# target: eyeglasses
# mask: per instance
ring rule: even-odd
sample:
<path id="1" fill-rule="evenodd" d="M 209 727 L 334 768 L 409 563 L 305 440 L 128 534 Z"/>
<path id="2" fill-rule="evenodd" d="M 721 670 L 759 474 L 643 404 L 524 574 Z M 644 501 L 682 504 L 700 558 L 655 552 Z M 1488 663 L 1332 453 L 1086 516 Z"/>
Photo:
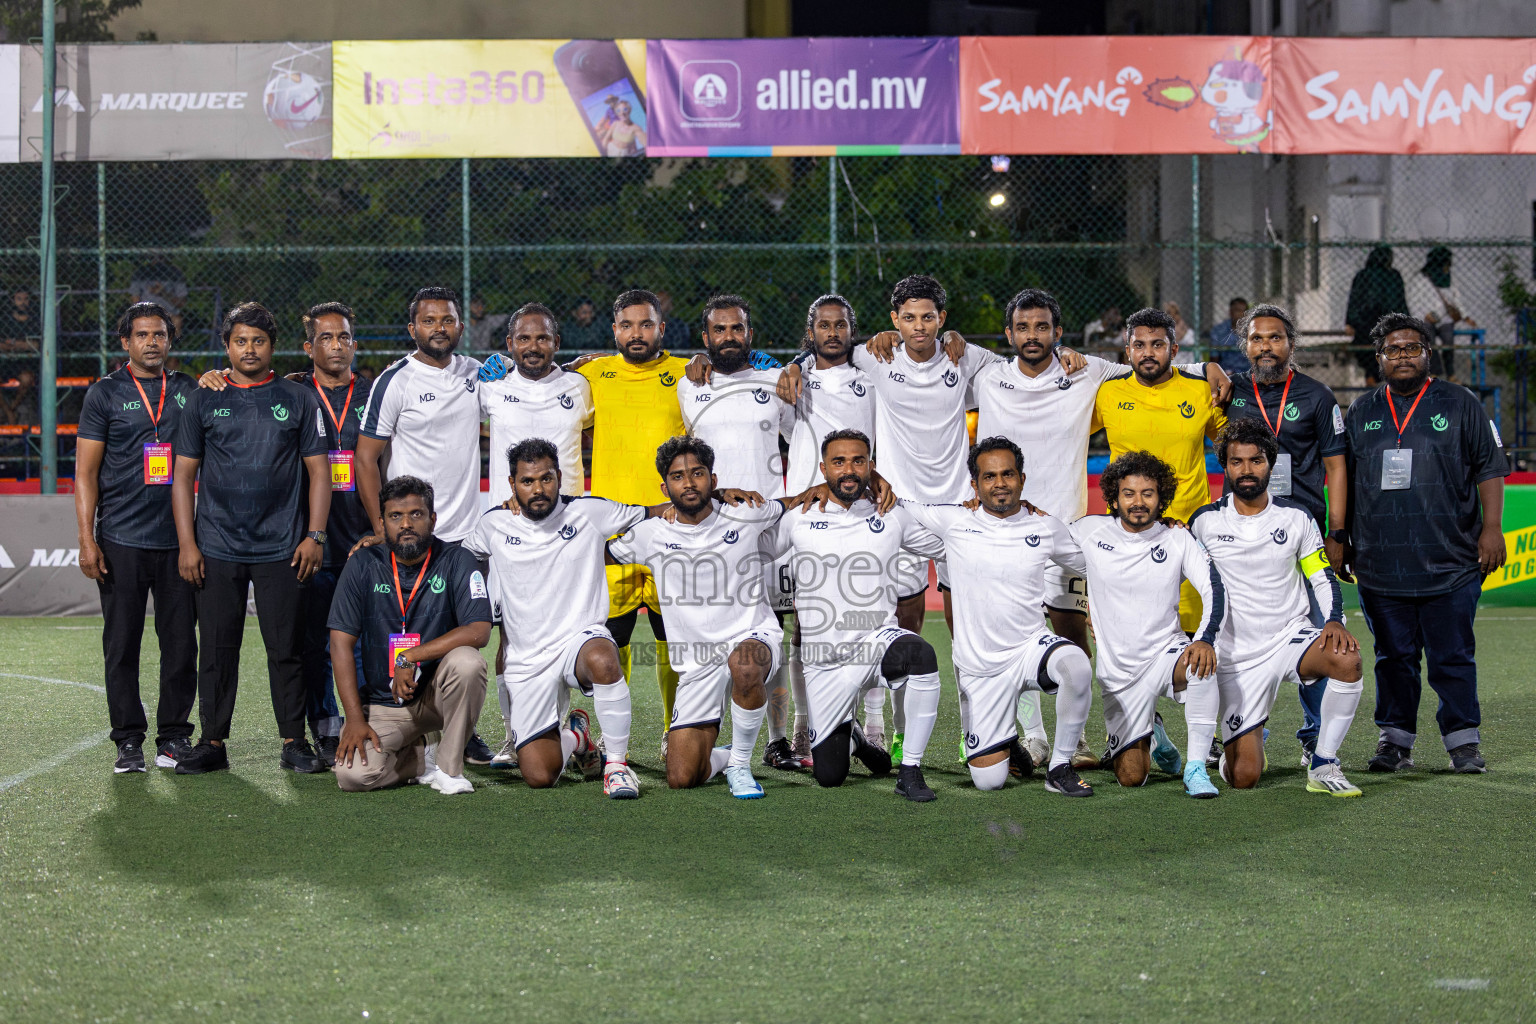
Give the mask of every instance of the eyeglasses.
<path id="1" fill-rule="evenodd" d="M 1381 350 L 1382 357 L 1388 360 L 1399 360 L 1416 358 L 1421 356 L 1428 350 L 1423 343 L 1407 343 L 1405 344 L 1387 346 Z"/>

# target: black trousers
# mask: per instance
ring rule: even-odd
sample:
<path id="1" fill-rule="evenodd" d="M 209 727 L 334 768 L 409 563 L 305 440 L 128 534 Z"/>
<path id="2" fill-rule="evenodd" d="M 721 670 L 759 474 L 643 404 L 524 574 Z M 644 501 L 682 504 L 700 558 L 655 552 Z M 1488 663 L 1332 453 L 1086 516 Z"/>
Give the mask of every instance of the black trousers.
<path id="1" fill-rule="evenodd" d="M 142 744 L 147 734 L 147 720 L 140 694 L 140 658 L 148 595 L 154 594 L 155 626 L 159 644 L 159 696 L 156 712 L 156 747 L 172 739 L 192 736 L 190 717 L 197 691 L 196 590 L 178 575 L 176 549 L 156 550 L 132 548 L 104 540 L 98 542 L 106 561 L 106 579 L 98 582 L 104 625 L 102 640 L 111 737 L 116 744 L 132 738 Z"/>
<path id="2" fill-rule="evenodd" d="M 248 585 L 254 585 L 258 624 L 266 650 L 273 710 L 281 736 L 286 740 L 304 738 L 305 700 L 301 661 L 303 626 L 304 590 L 288 560 L 258 563 L 236 563 L 205 557 L 205 580 L 196 600 L 201 643 L 198 676 L 199 706 L 203 741 L 228 739 L 237 690 Z"/>

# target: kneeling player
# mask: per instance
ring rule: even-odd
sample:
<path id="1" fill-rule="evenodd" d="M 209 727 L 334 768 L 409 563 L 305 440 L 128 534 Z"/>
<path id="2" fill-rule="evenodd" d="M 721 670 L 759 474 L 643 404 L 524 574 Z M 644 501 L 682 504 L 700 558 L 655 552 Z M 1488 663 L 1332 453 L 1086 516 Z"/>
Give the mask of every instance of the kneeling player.
<path id="1" fill-rule="evenodd" d="M 1226 582 L 1229 612 L 1220 637 L 1224 656 L 1217 674 L 1224 745 L 1220 773 L 1235 788 L 1255 787 L 1264 767 L 1263 730 L 1280 684 L 1286 681 L 1312 686 L 1325 679 L 1318 739 L 1309 764 L 1307 790 L 1342 797 L 1359 796 L 1361 791 L 1347 780 L 1336 755 L 1352 720 L 1362 692 L 1362 665 L 1358 641 L 1343 627 L 1341 589 L 1328 563 L 1316 522 L 1303 506 L 1267 493 L 1278 448 L 1274 436 L 1259 419 L 1230 421 L 1217 438 L 1216 450 L 1231 492 L 1219 501 L 1200 508 L 1190 520 L 1190 531 L 1204 545 Z M 1311 625 L 1306 589 L 1308 582 L 1327 620 L 1322 629 Z"/>
<path id="2" fill-rule="evenodd" d="M 778 667 L 783 634 L 767 602 L 762 583 L 764 560 L 759 539 L 786 513 L 777 501 L 764 508 L 726 507 L 711 497 L 716 490 L 713 449 L 699 438 L 678 435 L 661 445 L 655 458 L 663 492 L 676 509 L 675 522 L 658 517 L 641 522 L 609 544 L 609 557 L 621 564 L 644 564 L 652 574 L 669 634 L 667 656 L 679 679 L 668 734 L 665 765 L 671 789 L 699 786 L 724 769 L 732 796 L 746 800 L 763 796 L 762 786 L 751 776 L 750 761 L 766 709 L 766 681 Z M 731 699 L 731 746 L 715 749 L 727 696 Z"/>
<path id="3" fill-rule="evenodd" d="M 1070 796 L 1092 796 L 1092 790 L 1070 765 L 1091 706 L 1092 668 L 1084 651 L 1045 627 L 1040 611 L 1045 597 L 1046 568 L 1057 565 L 1074 576 L 1085 575 L 1084 556 L 1061 519 L 1036 515 L 1020 501 L 1024 479 L 1022 451 L 1005 437 L 989 437 L 971 448 L 969 460 L 972 487 L 981 506 L 973 510 L 957 505 L 926 505 L 904 501 L 899 505 L 944 542 L 952 588 L 955 627 L 953 655 L 966 725 L 965 746 L 972 779 L 979 790 L 1002 789 L 1012 762 L 1026 775 L 1032 768 L 1031 757 L 1019 743 L 1015 710 L 1021 692 L 1037 691 L 1057 695 L 1057 737 L 1045 789 Z"/>
<path id="4" fill-rule="evenodd" d="M 1220 575 L 1199 543 L 1185 530 L 1168 527 L 1159 519 L 1177 494 L 1177 480 L 1170 466 L 1146 451 L 1128 452 L 1110 464 L 1100 478 L 1108 515 L 1079 518 L 1069 529 L 1086 560 L 1089 598 L 1094 615 L 1098 675 L 1103 692 L 1110 759 L 1121 786 L 1141 786 L 1148 776 L 1156 699 L 1167 696 L 1184 704 L 1190 751 L 1207 750 L 1215 731 L 1219 701 L 1214 673 L 1217 665 L 1215 642 L 1224 617 L 1224 591 Z M 1180 586 L 1185 579 L 1200 593 L 1203 615 L 1193 642 L 1181 631 L 1178 613 Z M 1182 773 L 1188 795 L 1203 798 L 1218 796 L 1200 757 L 1189 759 Z M 1058 723 L 1056 749 L 1073 749 L 1077 738 L 1064 736 Z"/>

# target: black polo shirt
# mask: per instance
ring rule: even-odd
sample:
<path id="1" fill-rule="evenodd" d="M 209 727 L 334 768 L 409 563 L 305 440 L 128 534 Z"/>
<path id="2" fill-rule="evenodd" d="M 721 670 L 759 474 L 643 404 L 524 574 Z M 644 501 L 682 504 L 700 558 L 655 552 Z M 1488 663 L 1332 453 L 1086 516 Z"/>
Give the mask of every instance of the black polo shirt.
<path id="1" fill-rule="evenodd" d="M 98 476 L 97 538 L 128 547 L 155 550 L 176 549 L 178 544 L 171 506 L 171 486 L 144 484 L 144 445 L 158 442 L 173 443 L 181 414 L 197 385 L 191 376 L 178 372 L 165 375 L 166 397 L 161 410 L 162 376 L 138 380 L 145 393 L 142 397 L 127 366 L 94 382 L 86 392 L 79 420 L 78 437 L 104 443 L 105 449 Z M 150 417 L 158 412 L 158 429 Z M 144 406 L 144 397 L 150 402 L 147 412 Z"/>
<path id="2" fill-rule="evenodd" d="M 460 546 L 433 538 L 430 559 L 424 563 L 426 579 L 417 584 L 423 566 L 398 565 L 400 593 L 410 601 L 403 630 L 389 548 L 383 544 L 364 548 L 348 559 L 339 577 L 327 627 L 361 638 L 364 678 L 359 681 L 359 695 L 368 704 L 394 704 L 391 688 L 393 669 L 389 662 L 389 634 L 416 633 L 425 644 L 464 624 L 492 621 L 486 582 L 474 556 Z M 426 684 L 434 677 L 438 661 L 421 662 L 421 681 Z"/>
<path id="3" fill-rule="evenodd" d="M 1287 395 L 1285 382 L 1258 385 L 1258 392 L 1271 425 L 1278 428 L 1277 443 L 1280 451 L 1291 456 L 1292 489 L 1289 498 L 1308 510 L 1324 534 L 1328 531 L 1324 457 L 1344 455 L 1347 448 L 1344 418 L 1331 389 L 1314 378 L 1300 372 L 1294 372 Z M 1254 394 L 1254 383 L 1250 371 L 1232 375 L 1232 397 L 1227 411 L 1228 419 L 1250 418 L 1265 422 Z M 1224 494 L 1231 489 L 1224 482 Z"/>
<path id="4" fill-rule="evenodd" d="M 315 389 L 275 376 L 263 384 L 247 387 L 232 385 L 221 391 L 198 389 L 189 397 L 178 431 L 175 454 L 201 460 L 196 517 L 196 540 L 204 556 L 232 562 L 254 563 L 289 559 L 307 531 L 307 505 L 304 498 L 305 457 L 326 454 L 326 441 Z"/>
<path id="5" fill-rule="evenodd" d="M 1402 447 L 1412 450 L 1411 483 L 1406 490 L 1382 490 L 1383 453 L 1399 446 L 1384 384 L 1356 399 L 1346 415 L 1351 486 L 1349 532 L 1354 551 L 1352 565 L 1361 586 L 1390 596 L 1431 595 L 1449 592 L 1481 577 L 1477 547 L 1482 521 L 1477 484 L 1508 475 L 1510 468 L 1501 441 L 1480 400 L 1466 388 L 1440 379 L 1430 383 L 1403 434 Z M 1414 399 L 1392 396 L 1399 423 L 1406 417 Z"/>
<path id="6" fill-rule="evenodd" d="M 350 387 L 351 399 L 348 403 L 349 385 L 317 390 L 312 370 L 296 375 L 297 382 L 309 390 L 321 402 L 321 391 L 330 409 L 321 408 L 320 413 L 325 433 L 327 451 L 343 450 L 355 453 L 361 420 L 373 383 L 370 379 L 354 373 Z M 353 458 L 353 489 L 349 491 L 332 490 L 323 568 L 340 569 L 353 545 L 362 537 L 373 534 L 371 518 L 363 509 L 356 485 L 356 462 Z M 339 435 L 333 417 L 340 418 L 341 428 Z M 307 504 L 307 475 L 305 475 L 305 499 Z"/>

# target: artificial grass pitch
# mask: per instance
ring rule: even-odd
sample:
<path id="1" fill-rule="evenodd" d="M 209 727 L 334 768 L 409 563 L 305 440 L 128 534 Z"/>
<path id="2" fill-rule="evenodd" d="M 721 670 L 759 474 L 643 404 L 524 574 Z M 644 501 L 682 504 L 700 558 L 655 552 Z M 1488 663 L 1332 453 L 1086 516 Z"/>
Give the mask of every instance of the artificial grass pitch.
<path id="1" fill-rule="evenodd" d="M 668 792 L 658 771 L 659 699 L 650 669 L 636 669 L 633 756 L 645 789 L 639 802 L 605 801 L 598 781 L 532 793 L 515 774 L 471 768 L 476 794 L 451 798 L 417 787 L 373 794 L 340 794 L 332 777 L 281 773 L 258 633 L 248 630 L 229 772 L 203 777 L 112 775 L 104 696 L 68 682 L 100 685 L 100 644 L 92 620 L 0 620 L 7 741 L 0 754 L 0 1021 L 478 1021 L 1158 1021 L 1521 1021 L 1536 1016 L 1536 956 L 1532 946 L 1536 699 L 1530 679 L 1536 612 L 1490 608 L 1478 621 L 1487 776 L 1452 777 L 1433 727 L 1434 698 L 1426 687 L 1416 774 L 1374 776 L 1363 769 L 1374 742 L 1371 680 L 1343 756 L 1363 800 L 1307 794 L 1292 734 L 1300 719 L 1295 693 L 1281 690 L 1268 747 L 1271 767 L 1258 790 L 1190 801 L 1177 779 L 1157 773 L 1144 789 L 1120 790 L 1106 771 L 1086 772 L 1096 796 L 1072 801 L 1044 792 L 1040 775 L 997 793 L 977 793 L 956 757 L 958 718 L 943 620 L 931 614 L 927 634 L 939 647 L 946 691 L 925 771 L 939 801 L 916 807 L 892 795 L 894 780 L 855 775 L 842 789 L 818 791 L 808 776 L 757 768 L 767 799 L 736 802 L 719 779 L 700 791 Z M 502 734 L 495 697 L 488 699 L 480 730 L 494 747 Z M 1182 712 L 1163 702 L 1173 736 L 1183 743 Z M 1103 740 L 1098 696 L 1088 735 Z"/>

